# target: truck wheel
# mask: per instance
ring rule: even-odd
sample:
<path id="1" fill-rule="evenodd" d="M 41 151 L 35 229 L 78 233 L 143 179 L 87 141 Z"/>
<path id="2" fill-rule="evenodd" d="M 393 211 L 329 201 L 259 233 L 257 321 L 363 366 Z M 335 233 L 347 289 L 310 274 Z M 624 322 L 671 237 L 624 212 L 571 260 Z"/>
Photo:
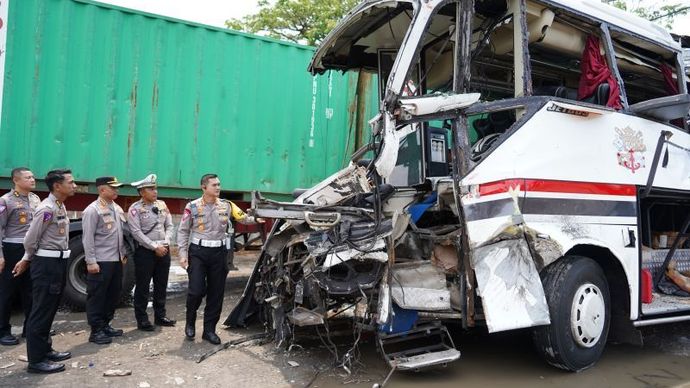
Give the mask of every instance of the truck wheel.
<path id="1" fill-rule="evenodd" d="M 78 311 L 84 311 L 86 303 L 86 267 L 84 250 L 81 239 L 81 234 L 70 239 L 69 244 L 69 248 L 71 251 L 71 255 L 68 261 L 67 270 L 67 277 L 65 287 L 63 294 L 63 304 L 73 310 Z"/>
<path id="2" fill-rule="evenodd" d="M 84 311 L 86 306 L 86 299 L 87 295 L 86 266 L 84 250 L 81 238 L 81 234 L 70 239 L 69 244 L 71 255 L 68 261 L 66 282 L 63 294 L 63 304 L 73 310 L 78 311 Z M 123 268 L 123 277 L 121 303 L 129 303 L 131 300 L 132 290 L 135 284 L 134 267 L 132 260 Z"/>
<path id="3" fill-rule="evenodd" d="M 566 256 L 543 270 L 541 276 L 549 308 L 551 321 L 550 325 L 533 328 L 533 341 L 538 351 L 549 364 L 570 371 L 581 371 L 595 364 L 600 357 L 606 344 L 610 321 L 610 298 L 608 284 L 601 267 L 590 258 L 578 256 Z"/>

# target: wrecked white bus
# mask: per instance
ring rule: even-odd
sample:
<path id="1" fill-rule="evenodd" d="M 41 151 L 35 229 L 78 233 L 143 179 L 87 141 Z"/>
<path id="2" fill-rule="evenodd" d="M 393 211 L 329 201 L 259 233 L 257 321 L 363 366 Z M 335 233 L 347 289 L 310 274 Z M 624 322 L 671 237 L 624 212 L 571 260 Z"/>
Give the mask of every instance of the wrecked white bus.
<path id="1" fill-rule="evenodd" d="M 362 331 L 374 332 L 382 354 L 394 369 L 414 369 L 451 362 L 461 356 L 443 324 L 455 321 L 464 328 L 483 326 L 491 333 L 531 327 L 535 346 L 549 364 L 574 372 L 591 366 L 599 359 L 607 340 L 641 343 L 638 326 L 690 320 L 690 295 L 665 275 L 690 270 L 690 249 L 686 249 L 690 216 L 690 139 L 686 129 L 690 104 L 679 44 L 661 27 L 594 0 L 364 0 L 344 18 L 319 47 L 308 70 L 367 71 L 378 74 L 381 85 L 380 113 L 371 120 L 371 143 L 354 155 L 350 165 L 311 189 L 301 192 L 292 203 L 271 201 L 255 193 L 254 210 L 258 216 L 278 219 L 241 298 L 225 323 L 241 327 L 256 319 L 264 322 L 279 344 L 289 344 L 302 329 L 312 328 L 324 339 L 338 322 L 347 321 L 357 340 Z"/>

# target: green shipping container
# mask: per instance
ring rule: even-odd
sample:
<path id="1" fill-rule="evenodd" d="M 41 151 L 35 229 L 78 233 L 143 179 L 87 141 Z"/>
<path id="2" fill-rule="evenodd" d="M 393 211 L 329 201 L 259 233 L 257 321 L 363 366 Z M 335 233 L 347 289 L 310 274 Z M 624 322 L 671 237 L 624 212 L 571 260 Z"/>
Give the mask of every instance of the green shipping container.
<path id="1" fill-rule="evenodd" d="M 220 174 L 224 189 L 242 197 L 253 190 L 285 195 L 297 187 L 309 187 L 344 166 L 355 147 L 366 140 L 364 126 L 377 109 L 376 80 L 372 75 L 329 73 L 313 78 L 306 70 L 313 48 L 138 12 L 85 0 L 2 0 L 3 7 L 10 7 L 0 30 L 6 37 L 0 140 L 0 188 L 10 187 L 9 173 L 13 166 L 29 166 L 39 178 L 52 168 L 71 167 L 79 182 L 91 182 L 100 175 L 114 175 L 126 182 L 140 179 L 150 172 L 157 172 L 163 197 L 196 197 L 201 174 L 212 172 Z"/>

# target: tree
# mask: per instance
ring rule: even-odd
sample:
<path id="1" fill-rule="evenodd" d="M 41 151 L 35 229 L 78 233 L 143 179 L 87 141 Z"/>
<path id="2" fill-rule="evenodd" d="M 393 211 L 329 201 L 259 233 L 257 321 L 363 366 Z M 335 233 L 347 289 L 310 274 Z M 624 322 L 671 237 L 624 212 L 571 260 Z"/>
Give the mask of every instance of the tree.
<path id="1" fill-rule="evenodd" d="M 234 18 L 224 22 L 228 28 L 253 33 L 261 33 L 271 37 L 311 45 L 317 45 L 345 14 L 361 0 L 258 0 L 259 11 L 255 14 L 249 15 L 239 19 Z M 646 19 L 657 22 L 669 28 L 676 16 L 684 15 L 690 12 L 690 6 L 683 3 L 669 3 L 669 0 L 664 0 L 659 4 L 647 5 L 648 0 L 600 0 L 603 2 L 638 15 Z"/>
<path id="2" fill-rule="evenodd" d="M 643 4 L 642 0 L 602 0 L 603 2 L 633 13 L 641 17 L 661 24 L 667 28 L 670 29 L 676 16 L 684 15 L 690 12 L 690 6 L 682 3 L 672 4 L 668 3 L 668 0 L 664 0 L 659 4 L 655 4 L 650 7 Z"/>
<path id="3" fill-rule="evenodd" d="M 277 0 L 272 6 L 270 0 L 258 0 L 259 11 L 255 14 L 246 16 L 240 19 L 233 18 L 224 22 L 228 28 L 253 33 L 262 33 L 271 37 L 311 45 L 316 45 L 334 28 L 339 19 L 357 4 L 360 0 Z"/>

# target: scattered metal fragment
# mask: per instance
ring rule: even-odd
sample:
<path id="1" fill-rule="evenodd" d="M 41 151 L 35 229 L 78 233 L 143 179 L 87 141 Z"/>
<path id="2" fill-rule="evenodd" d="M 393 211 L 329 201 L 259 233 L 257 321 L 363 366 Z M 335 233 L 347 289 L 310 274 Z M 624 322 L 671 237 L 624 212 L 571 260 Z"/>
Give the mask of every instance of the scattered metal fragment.
<path id="1" fill-rule="evenodd" d="M 297 307 L 287 314 L 287 316 L 291 323 L 301 327 L 304 326 L 308 326 L 319 325 L 324 323 L 323 315 L 300 306 Z"/>
<path id="2" fill-rule="evenodd" d="M 269 334 L 265 333 L 259 333 L 261 334 L 256 334 L 248 336 L 238 339 L 226 342 L 223 344 L 218 346 L 212 350 L 202 355 L 197 361 L 197 363 L 200 363 L 211 356 L 217 353 L 230 347 L 245 343 L 251 341 L 265 339 L 269 337 Z"/>
<path id="3" fill-rule="evenodd" d="M 103 374 L 103 376 L 108 377 L 128 376 L 132 374 L 132 370 L 126 370 L 114 369 L 112 370 L 106 370 Z"/>

